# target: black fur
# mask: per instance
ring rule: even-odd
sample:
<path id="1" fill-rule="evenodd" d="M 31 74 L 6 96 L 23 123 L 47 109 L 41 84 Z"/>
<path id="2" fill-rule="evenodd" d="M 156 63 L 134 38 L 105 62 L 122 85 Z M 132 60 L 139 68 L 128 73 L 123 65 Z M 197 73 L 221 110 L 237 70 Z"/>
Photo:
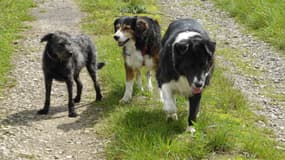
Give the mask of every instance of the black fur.
<path id="1" fill-rule="evenodd" d="M 104 62 L 98 63 L 96 61 L 96 50 L 95 46 L 90 38 L 83 34 L 75 36 L 74 37 L 65 32 L 57 31 L 58 32 L 46 34 L 41 40 L 41 42 L 47 42 L 43 55 L 43 68 L 45 83 L 46 94 L 45 99 L 45 103 L 43 109 L 39 110 L 37 114 L 48 114 L 49 109 L 50 105 L 50 94 L 53 80 L 61 81 L 66 83 L 68 91 L 68 101 L 69 117 L 73 117 L 77 116 L 74 107 L 74 103 L 80 102 L 82 89 L 82 84 L 79 78 L 79 74 L 82 68 L 86 66 L 89 73 L 93 81 L 96 92 L 96 100 L 101 100 L 102 98 L 99 83 L 97 82 L 96 71 L 104 66 Z M 77 87 L 77 94 L 73 100 L 72 93 L 73 79 L 76 83 Z"/>
<path id="2" fill-rule="evenodd" d="M 186 78 L 188 83 L 190 87 L 194 86 L 202 89 L 210 83 L 210 79 L 213 71 L 214 66 L 214 62 L 215 42 L 211 41 L 207 33 L 200 24 L 196 21 L 192 19 L 181 19 L 175 21 L 170 24 L 162 40 L 162 47 L 160 51 L 160 58 L 158 70 L 156 76 L 159 87 L 161 88 L 163 84 L 168 83 L 171 81 L 176 81 L 182 76 Z M 189 101 L 190 111 L 188 120 L 189 126 L 193 125 L 193 121 L 195 121 L 199 109 L 200 101 L 202 93 L 194 93 L 187 97 Z M 200 33 L 200 35 L 196 35 L 187 39 L 184 39 L 178 42 L 175 41 L 179 33 L 187 32 L 188 31 L 192 31 Z M 205 73 L 209 73 L 204 78 L 200 75 L 206 75 Z M 197 77 L 198 81 L 194 81 L 194 77 Z"/>

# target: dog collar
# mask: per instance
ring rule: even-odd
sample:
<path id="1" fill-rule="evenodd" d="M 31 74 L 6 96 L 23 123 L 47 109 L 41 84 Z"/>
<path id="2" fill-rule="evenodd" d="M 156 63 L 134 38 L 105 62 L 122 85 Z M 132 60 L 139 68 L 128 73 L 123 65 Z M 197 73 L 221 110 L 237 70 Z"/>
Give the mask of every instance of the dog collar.
<path id="1" fill-rule="evenodd" d="M 142 56 L 146 55 L 148 49 L 147 46 L 145 46 L 142 51 L 141 54 L 142 52 Z"/>
<path id="2" fill-rule="evenodd" d="M 49 54 L 51 53 L 47 52 L 46 53 L 47 55 L 49 59 L 50 59 L 54 61 L 58 61 L 56 58 Z"/>

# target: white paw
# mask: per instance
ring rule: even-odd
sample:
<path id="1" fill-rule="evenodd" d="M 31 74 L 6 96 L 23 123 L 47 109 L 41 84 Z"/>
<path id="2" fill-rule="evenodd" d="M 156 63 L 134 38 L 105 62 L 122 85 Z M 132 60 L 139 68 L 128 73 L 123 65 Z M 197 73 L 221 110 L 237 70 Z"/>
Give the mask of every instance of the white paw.
<path id="1" fill-rule="evenodd" d="M 123 103 L 129 103 L 131 101 L 131 97 L 127 97 L 125 96 L 118 102 Z"/>
<path id="2" fill-rule="evenodd" d="M 172 120 L 178 120 L 178 116 L 177 113 L 170 113 L 172 114 L 167 114 L 167 119 L 166 117 L 167 121 Z"/>
<path id="3" fill-rule="evenodd" d="M 152 92 L 153 90 L 153 86 L 149 84 L 148 83 L 146 87 L 149 92 Z"/>
<path id="4" fill-rule="evenodd" d="M 143 92 L 144 92 L 144 88 L 142 86 L 140 87 L 139 85 L 139 89 Z"/>
<path id="5" fill-rule="evenodd" d="M 196 130 L 193 126 L 187 126 L 186 131 L 187 132 L 193 134 L 197 131 Z"/>

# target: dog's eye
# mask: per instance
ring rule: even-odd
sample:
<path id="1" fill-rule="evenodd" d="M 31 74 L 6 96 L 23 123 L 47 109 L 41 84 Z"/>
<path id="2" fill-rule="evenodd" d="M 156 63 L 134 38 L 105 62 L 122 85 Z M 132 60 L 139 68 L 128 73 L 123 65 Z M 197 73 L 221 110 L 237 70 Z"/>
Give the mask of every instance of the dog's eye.
<path id="1" fill-rule="evenodd" d="M 124 29 L 122 30 L 130 30 L 131 28 L 132 27 L 128 25 L 124 25 L 122 28 Z"/>
<path id="2" fill-rule="evenodd" d="M 64 47 L 65 45 L 65 43 L 59 43 L 60 46 Z"/>

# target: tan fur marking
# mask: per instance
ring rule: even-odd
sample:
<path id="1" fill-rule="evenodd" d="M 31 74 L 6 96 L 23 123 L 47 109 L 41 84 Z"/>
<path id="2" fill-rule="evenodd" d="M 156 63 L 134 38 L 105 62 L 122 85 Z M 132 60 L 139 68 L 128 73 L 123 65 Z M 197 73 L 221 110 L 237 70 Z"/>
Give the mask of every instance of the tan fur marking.
<path id="1" fill-rule="evenodd" d="M 138 28 L 139 27 L 141 29 L 145 30 L 149 28 L 149 24 L 143 19 L 138 19 L 136 24 Z"/>
<path id="2" fill-rule="evenodd" d="M 125 65 L 126 77 L 126 81 L 130 81 L 134 79 L 135 73 L 135 71 L 126 64 Z"/>

